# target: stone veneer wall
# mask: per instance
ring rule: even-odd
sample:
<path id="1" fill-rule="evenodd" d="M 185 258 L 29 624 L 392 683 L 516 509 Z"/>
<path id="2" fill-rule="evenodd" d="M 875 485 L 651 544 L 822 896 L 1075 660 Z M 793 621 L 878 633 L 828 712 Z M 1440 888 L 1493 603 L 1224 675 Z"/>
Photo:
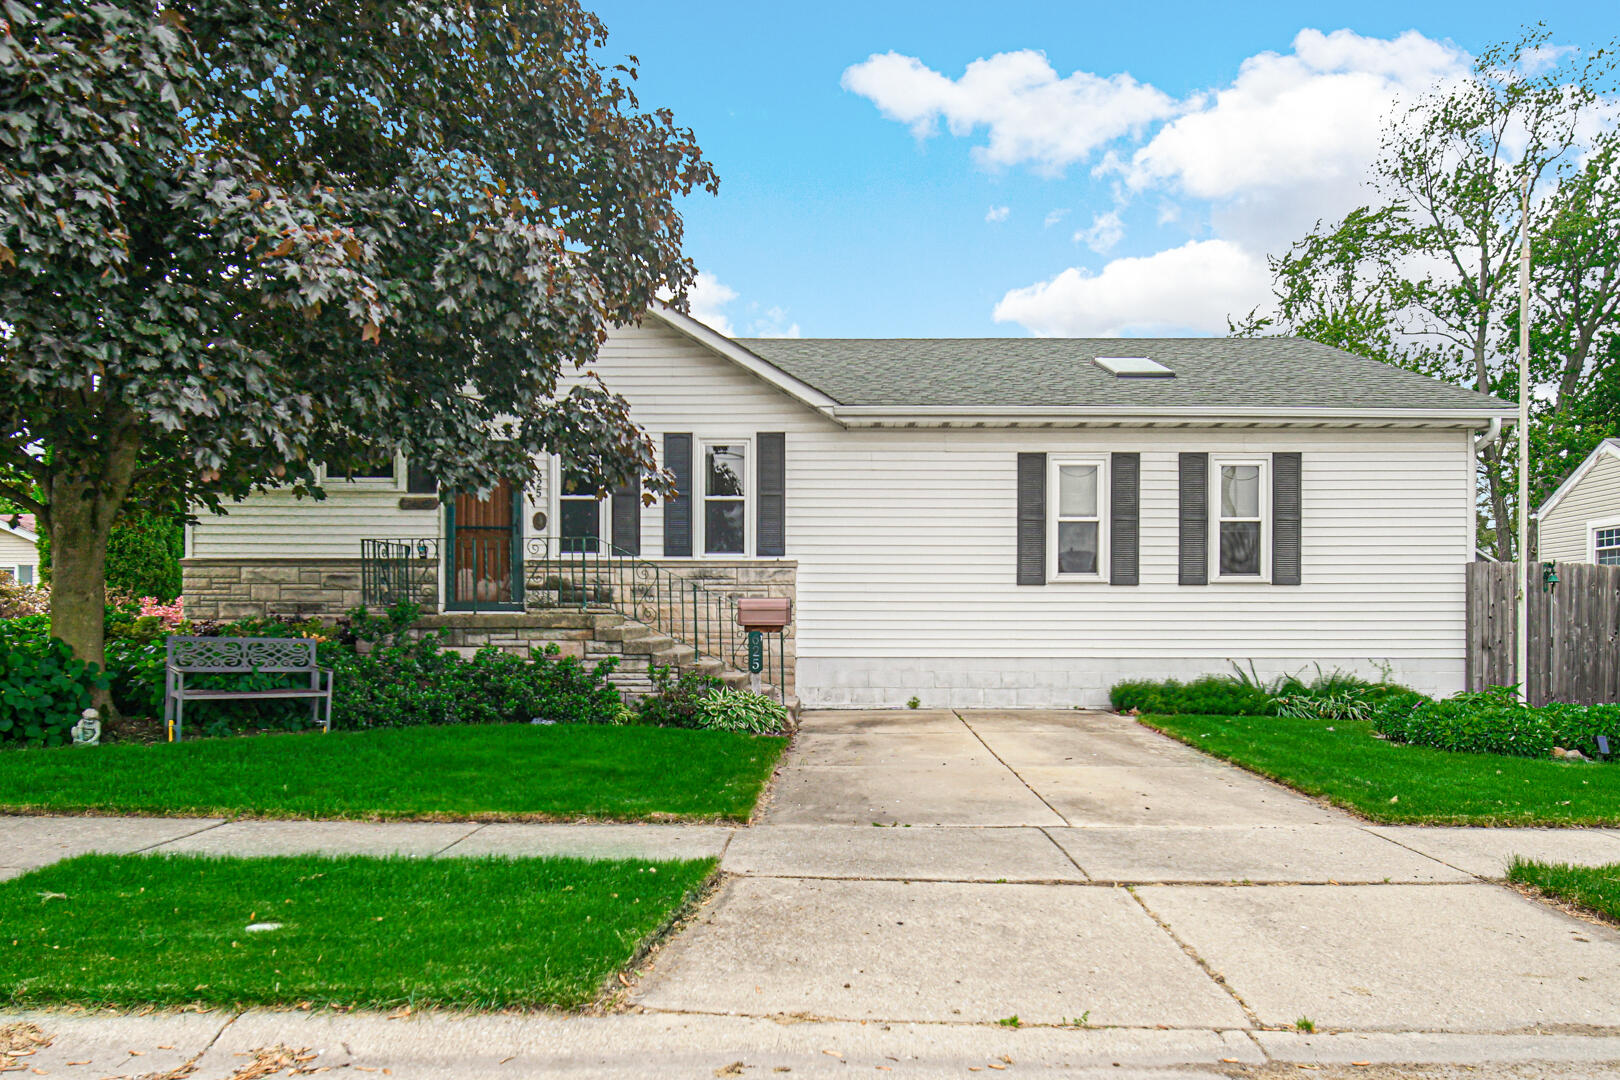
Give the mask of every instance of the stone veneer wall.
<path id="1" fill-rule="evenodd" d="M 229 620 L 247 617 L 290 616 L 334 618 L 362 604 L 360 559 L 189 559 L 182 562 L 185 611 L 193 619 Z M 796 562 L 792 560 L 648 560 L 703 585 L 707 589 L 736 597 L 784 597 L 796 603 Z M 492 644 L 515 649 L 523 646 L 524 627 L 491 625 L 488 630 L 458 627 L 456 645 Z M 789 694 L 795 693 L 795 628 L 790 624 L 785 636 L 785 668 Z M 556 642 L 569 653 L 580 646 L 566 647 L 572 633 L 535 633 L 534 645 Z M 420 594 L 425 612 L 437 609 L 437 584 L 423 584 Z M 539 606 L 542 590 L 529 589 L 530 612 L 553 610 Z M 773 637 L 767 641 L 770 668 L 776 667 L 777 645 Z M 500 613 L 491 613 L 486 619 L 500 620 Z M 425 582 L 434 576 L 428 573 L 419 575 Z"/>

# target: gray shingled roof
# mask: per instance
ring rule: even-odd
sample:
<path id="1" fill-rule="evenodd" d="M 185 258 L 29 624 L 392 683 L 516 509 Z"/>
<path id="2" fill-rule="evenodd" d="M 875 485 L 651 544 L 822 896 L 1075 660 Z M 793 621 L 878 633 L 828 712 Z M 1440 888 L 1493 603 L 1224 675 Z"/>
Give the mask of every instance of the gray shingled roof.
<path id="1" fill-rule="evenodd" d="M 1006 406 L 1201 407 L 1259 407 L 1502 410 L 1507 402 L 1298 337 L 1214 338 L 806 339 L 738 339 L 743 347 L 844 405 L 1000 407 Z M 1175 378 L 1118 378 L 1091 362 L 1096 356 L 1147 356 L 1173 369 Z"/>

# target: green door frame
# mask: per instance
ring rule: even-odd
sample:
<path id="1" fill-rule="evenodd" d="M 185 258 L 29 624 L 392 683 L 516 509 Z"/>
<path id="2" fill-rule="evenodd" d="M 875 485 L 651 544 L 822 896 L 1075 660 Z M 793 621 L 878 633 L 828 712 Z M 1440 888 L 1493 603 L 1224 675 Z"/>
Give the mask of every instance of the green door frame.
<path id="1" fill-rule="evenodd" d="M 513 485 L 510 546 L 510 597 L 499 601 L 481 601 L 476 598 L 463 599 L 456 594 L 457 566 L 457 547 L 456 498 L 454 494 L 445 504 L 445 611 L 524 611 L 524 576 L 523 489 L 521 485 Z M 488 526 L 465 526 L 466 530 L 478 529 L 488 531 Z"/>

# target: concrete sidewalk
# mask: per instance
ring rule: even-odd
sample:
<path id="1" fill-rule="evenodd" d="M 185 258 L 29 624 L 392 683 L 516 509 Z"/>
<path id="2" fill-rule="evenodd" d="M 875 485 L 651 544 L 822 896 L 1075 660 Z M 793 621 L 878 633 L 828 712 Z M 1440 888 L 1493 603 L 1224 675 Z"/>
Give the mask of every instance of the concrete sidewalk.
<path id="1" fill-rule="evenodd" d="M 190 1062 L 195 1078 L 226 1077 L 255 1059 L 243 1054 L 279 1043 L 320 1052 L 302 1067 L 390 1068 L 398 1076 L 685 1076 L 846 1073 L 850 1067 L 924 1076 L 1040 1067 L 1066 1075 L 1269 1076 L 1321 1065 L 1321 1075 L 1434 1075 L 1591 1076 L 1620 1074 L 1620 932 L 1526 899 L 1497 881 L 1513 855 L 1596 864 L 1620 861 L 1620 831 L 1438 829 L 1370 826 L 1119 718 L 1101 713 L 808 713 L 759 824 L 750 827 L 396 824 L 53 818 L 0 818 L 0 865 L 20 870 L 88 850 L 236 853 L 393 852 L 431 858 L 494 853 L 656 857 L 721 856 L 726 882 L 690 925 L 653 956 L 628 993 L 627 1010 L 609 1016 L 384 1017 L 259 1012 L 148 1017 L 30 1017 L 57 1040 L 26 1063 L 66 1077 L 155 1074 Z M 1308 1017 L 1317 1033 L 1292 1030 Z"/>

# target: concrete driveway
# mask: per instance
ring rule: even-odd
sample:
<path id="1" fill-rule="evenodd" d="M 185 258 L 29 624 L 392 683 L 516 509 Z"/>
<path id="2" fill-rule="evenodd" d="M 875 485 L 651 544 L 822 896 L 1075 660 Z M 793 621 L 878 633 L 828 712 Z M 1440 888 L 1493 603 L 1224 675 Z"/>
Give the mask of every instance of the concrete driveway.
<path id="1" fill-rule="evenodd" d="M 809 713 L 760 824 L 733 837 L 721 865 L 734 876 L 693 924 L 656 958 L 632 1000 L 649 1011 L 861 1022 L 1070 1024 L 1201 1031 L 1259 1046 L 1305 1017 L 1320 1031 L 1503 1037 L 1558 1031 L 1620 1037 L 1620 932 L 1572 918 L 1491 881 L 1516 849 L 1535 856 L 1544 841 L 1578 862 L 1620 861 L 1620 833 L 1601 830 L 1541 832 L 1376 828 L 1189 749 L 1121 717 L 1102 713 L 901 711 Z M 1605 1051 L 1620 1060 L 1619 1038 Z"/>

